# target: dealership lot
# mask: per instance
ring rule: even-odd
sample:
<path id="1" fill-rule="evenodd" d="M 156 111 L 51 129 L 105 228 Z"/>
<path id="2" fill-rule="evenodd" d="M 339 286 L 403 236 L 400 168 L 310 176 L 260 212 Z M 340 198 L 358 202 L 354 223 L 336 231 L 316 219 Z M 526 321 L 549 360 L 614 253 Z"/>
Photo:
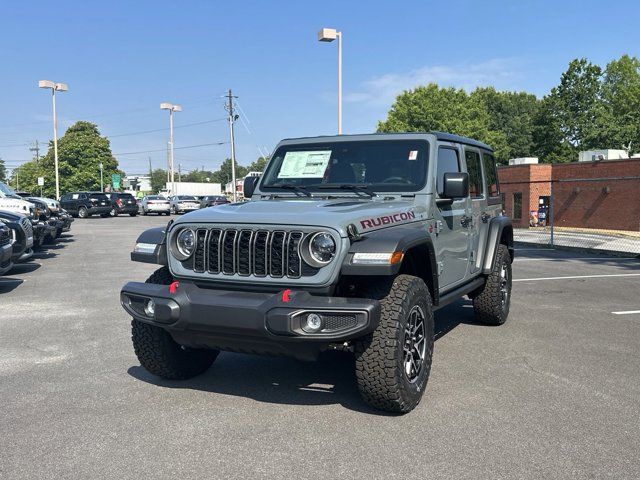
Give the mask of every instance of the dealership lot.
<path id="1" fill-rule="evenodd" d="M 130 322 L 119 304 L 119 289 L 126 280 L 144 280 L 156 266 L 129 262 L 129 253 L 139 232 L 151 226 L 167 224 L 167 217 L 122 217 L 75 221 L 73 233 L 43 254 L 49 259 L 21 265 L 0 280 L 0 400 L 4 408 L 0 420 L 0 478 L 148 478 L 160 473 L 188 478 L 234 478 L 258 475 L 276 478 L 350 477 L 509 478 L 639 478 L 638 448 L 640 432 L 640 260 L 602 257 L 593 254 L 522 248 L 517 253 L 511 317 L 502 328 L 475 325 L 469 302 L 459 302 L 437 312 L 434 364 L 426 396 L 414 412 L 402 417 L 381 414 L 365 406 L 356 392 L 352 361 L 347 354 L 326 355 L 319 363 L 223 353 L 206 374 L 186 382 L 161 381 L 140 368 L 130 342 Z"/>

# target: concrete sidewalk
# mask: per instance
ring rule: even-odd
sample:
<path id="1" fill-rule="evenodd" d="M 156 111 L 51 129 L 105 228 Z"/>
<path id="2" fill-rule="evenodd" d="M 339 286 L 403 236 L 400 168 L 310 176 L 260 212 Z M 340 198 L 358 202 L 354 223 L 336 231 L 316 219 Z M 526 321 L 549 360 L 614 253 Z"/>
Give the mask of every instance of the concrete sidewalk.
<path id="1" fill-rule="evenodd" d="M 630 235 L 625 235 L 577 229 L 573 230 L 563 229 L 554 229 L 554 247 L 569 247 L 614 252 L 627 253 L 636 255 L 640 254 L 640 237 L 632 235 L 637 232 L 630 232 Z M 527 229 L 514 229 L 514 241 L 524 243 L 529 243 L 539 245 L 551 245 L 551 235 L 548 229 L 541 228 L 537 229 L 533 228 Z"/>

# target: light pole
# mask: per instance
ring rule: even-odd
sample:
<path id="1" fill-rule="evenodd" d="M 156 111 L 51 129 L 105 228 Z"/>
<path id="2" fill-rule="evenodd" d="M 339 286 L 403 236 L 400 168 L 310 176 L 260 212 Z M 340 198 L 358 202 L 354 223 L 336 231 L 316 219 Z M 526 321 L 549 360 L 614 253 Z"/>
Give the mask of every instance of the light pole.
<path id="1" fill-rule="evenodd" d="M 48 80 L 40 80 L 38 84 L 39 88 L 51 89 L 52 93 L 53 111 L 53 124 L 54 146 L 55 181 L 56 191 L 56 199 L 60 199 L 59 180 L 58 157 L 57 130 L 56 94 L 56 91 L 64 92 L 68 91 L 68 86 L 63 83 L 58 83 Z"/>
<path id="2" fill-rule="evenodd" d="M 173 124 L 173 113 L 182 111 L 182 107 L 179 105 L 175 105 L 168 102 L 164 102 L 160 104 L 160 108 L 164 110 L 169 110 L 170 118 L 170 160 L 170 164 L 169 168 L 170 170 L 171 192 L 172 196 L 176 194 L 175 189 L 174 157 L 174 147 Z"/>
<path id="3" fill-rule="evenodd" d="M 338 134 L 342 135 L 342 32 L 336 30 L 331 28 L 322 28 L 318 33 L 318 40 L 322 42 L 331 42 L 337 39 L 338 41 Z"/>
<path id="4" fill-rule="evenodd" d="M 101 192 L 104 192 L 103 181 L 103 164 L 101 161 L 99 164 L 100 172 L 100 176 Z"/>

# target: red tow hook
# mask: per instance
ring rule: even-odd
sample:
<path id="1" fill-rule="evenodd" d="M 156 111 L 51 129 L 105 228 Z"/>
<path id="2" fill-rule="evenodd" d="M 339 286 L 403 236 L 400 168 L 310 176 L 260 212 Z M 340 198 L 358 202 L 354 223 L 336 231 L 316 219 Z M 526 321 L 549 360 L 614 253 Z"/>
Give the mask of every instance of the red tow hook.
<path id="1" fill-rule="evenodd" d="M 178 281 L 174 281 L 170 284 L 169 289 L 169 293 L 174 294 L 175 294 L 179 285 L 179 283 Z"/>
<path id="2" fill-rule="evenodd" d="M 291 301 L 291 300 L 290 296 L 292 292 L 291 289 L 285 289 L 282 293 L 281 299 L 283 303 L 287 303 Z"/>

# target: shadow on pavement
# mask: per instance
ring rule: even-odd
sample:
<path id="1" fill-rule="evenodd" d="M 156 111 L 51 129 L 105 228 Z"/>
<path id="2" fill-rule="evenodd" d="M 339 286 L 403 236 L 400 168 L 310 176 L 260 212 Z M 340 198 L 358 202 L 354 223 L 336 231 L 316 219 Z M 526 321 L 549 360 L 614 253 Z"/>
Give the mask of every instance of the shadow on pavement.
<path id="1" fill-rule="evenodd" d="M 32 272 L 39 269 L 41 266 L 40 264 L 29 261 L 35 257 L 36 253 L 25 263 L 14 264 L 11 270 L 5 274 L 5 277 L 10 277 L 14 275 L 19 275 Z"/>
<path id="2" fill-rule="evenodd" d="M 2 277 L 0 280 L 0 293 L 6 293 L 10 292 L 24 282 L 20 279 L 13 279 Z"/>
<path id="3" fill-rule="evenodd" d="M 206 373 L 187 381 L 171 381 L 161 379 L 149 373 L 142 366 L 133 366 L 128 369 L 128 374 L 137 379 L 147 383 L 167 388 L 190 389 L 227 395 L 244 397 L 267 403 L 303 405 L 324 405 L 339 404 L 351 410 L 373 415 L 390 416 L 394 415 L 369 408 L 359 395 L 355 374 L 355 359 L 350 353 L 329 351 L 322 354 L 317 362 L 306 362 L 284 357 L 267 357 L 223 352 Z M 461 324 L 473 323 L 473 309 L 469 308 L 470 302 L 460 301 L 436 312 L 436 341 Z"/>

